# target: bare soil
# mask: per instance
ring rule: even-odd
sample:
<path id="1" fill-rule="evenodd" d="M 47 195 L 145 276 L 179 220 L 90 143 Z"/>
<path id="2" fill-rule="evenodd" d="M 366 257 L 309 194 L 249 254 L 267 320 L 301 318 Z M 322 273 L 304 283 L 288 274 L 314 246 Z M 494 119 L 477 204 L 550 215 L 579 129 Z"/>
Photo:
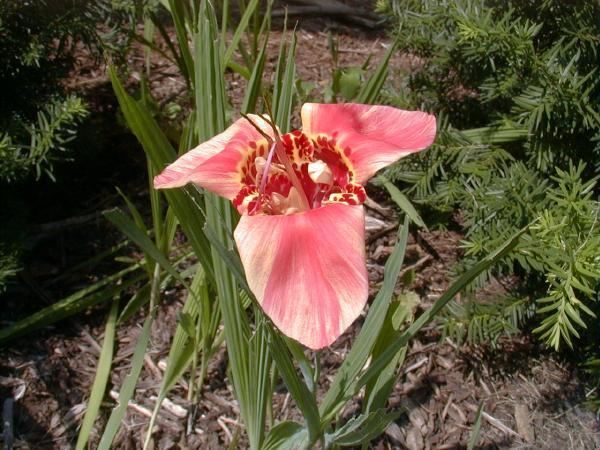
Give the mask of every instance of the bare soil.
<path id="1" fill-rule="evenodd" d="M 498 348 L 458 346 L 430 326 L 412 342 L 404 365 L 400 369 L 388 406 L 406 413 L 371 444 L 374 449 L 466 449 L 478 407 L 482 403 L 484 412 L 478 449 L 600 449 L 600 429 L 597 417 L 583 406 L 586 388 L 575 368 L 541 347 L 527 335 L 503 339 Z M 12 396 L 17 400 L 14 413 L 16 449 L 67 449 L 73 447 L 94 377 L 104 330 L 105 309 L 97 309 L 21 339 L 0 350 L 0 400 Z M 228 378 L 226 353 L 223 348 L 212 363 L 198 404 L 189 404 L 187 379 L 178 382 L 162 409 L 153 435 L 153 449 L 198 449 L 245 448 L 243 427 Z M 110 267 L 96 267 L 84 274 L 76 273 L 57 284 L 51 282 L 82 254 L 93 255 L 105 244 L 118 241 L 118 236 L 100 217 L 65 227 L 40 242 L 40 257 L 30 266 L 29 291 L 7 300 L 6 307 L 21 311 L 23 299 L 50 301 L 64 291 L 74 290 L 101 277 Z M 113 446 L 119 449 L 141 449 L 165 367 L 170 342 L 185 291 L 176 285 L 164 293 L 136 393 Z M 330 31 L 339 42 L 341 66 L 361 66 L 369 54 L 377 62 L 390 43 L 383 33 L 353 28 L 323 18 L 303 22 L 298 31 L 298 77 L 322 86 L 330 79 L 331 63 L 326 38 Z M 403 271 L 414 270 L 416 276 L 410 285 L 397 285 L 397 292 L 415 291 L 421 299 L 416 314 L 434 302 L 448 285 L 451 269 L 460 256 L 459 231 L 414 232 L 411 237 Z M 79 66 L 70 81 L 71 88 L 85 91 L 96 112 L 108 122 L 107 133 L 130 153 L 142 152 L 116 123 L 115 104 L 103 66 L 82 56 Z M 371 292 L 375 293 L 383 277 L 383 265 L 395 242 L 398 222 L 394 210 L 378 190 L 369 188 L 374 201 L 367 207 L 369 217 L 367 245 Z M 89 448 L 95 448 L 129 366 L 142 320 L 140 315 L 119 329 L 110 389 Z M 185 87 L 173 64 L 153 55 L 151 87 L 162 106 L 176 100 Z M 362 318 L 321 357 L 323 365 L 320 387 L 325 390 L 361 325 Z M 282 385 L 275 392 L 274 421 L 299 418 L 299 412 Z M 116 178 L 110 177 L 87 207 L 92 212 L 120 202 L 110 189 Z M 136 202 L 144 202 L 146 185 L 141 174 L 131 181 L 123 174 L 118 183 L 128 189 Z M 130 85 L 134 86 L 143 68 L 143 55 L 139 49 L 129 56 Z M 245 82 L 238 75 L 228 74 L 234 111 L 241 100 Z M 275 61 L 282 32 L 274 31 L 269 48 L 271 66 Z M 410 58 L 399 55 L 392 60 L 392 71 L 410 68 Z M 342 412 L 343 420 L 351 417 L 360 410 L 360 397 Z M 128 155 L 125 159 L 142 174 L 146 172 L 141 157 Z M 57 262 L 57 248 L 66 256 Z"/>

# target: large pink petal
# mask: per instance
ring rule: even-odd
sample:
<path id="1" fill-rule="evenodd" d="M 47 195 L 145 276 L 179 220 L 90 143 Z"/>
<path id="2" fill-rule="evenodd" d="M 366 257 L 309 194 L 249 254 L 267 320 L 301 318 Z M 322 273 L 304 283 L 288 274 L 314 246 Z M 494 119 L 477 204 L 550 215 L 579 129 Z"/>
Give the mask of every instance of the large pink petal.
<path id="1" fill-rule="evenodd" d="M 433 142 L 436 132 L 436 119 L 432 115 L 417 111 L 407 111 L 387 106 L 377 106 L 357 104 L 314 104 L 308 103 L 303 105 L 301 113 L 304 132 L 309 135 L 327 135 L 335 139 L 353 165 L 356 182 L 364 184 L 378 170 L 409 154 L 426 148 Z"/>
<path id="2" fill-rule="evenodd" d="M 368 280 L 365 261 L 364 224 L 364 211 L 362 207 L 339 204 L 333 204 L 302 213 L 272 216 L 242 216 L 234 234 L 250 287 L 265 312 L 282 332 L 310 348 L 319 349 L 328 346 L 340 336 L 362 311 L 368 296 Z"/>
<path id="3" fill-rule="evenodd" d="M 194 183 L 209 190 L 229 199 L 233 199 L 242 187 L 241 180 L 240 165 L 250 149 L 250 143 L 263 140 L 263 136 L 245 119 L 241 117 L 223 132 L 184 154 L 168 167 L 154 179 L 154 187 L 158 189 L 181 187 L 189 183 Z M 249 115 L 252 119 L 267 135 L 272 136 L 273 132 L 259 116 Z"/>

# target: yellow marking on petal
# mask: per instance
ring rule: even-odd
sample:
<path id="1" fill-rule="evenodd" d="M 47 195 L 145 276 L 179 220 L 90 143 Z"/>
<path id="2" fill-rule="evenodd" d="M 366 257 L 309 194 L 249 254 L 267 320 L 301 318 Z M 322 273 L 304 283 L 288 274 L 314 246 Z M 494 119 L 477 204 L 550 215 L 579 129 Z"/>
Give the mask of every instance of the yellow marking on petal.
<path id="1" fill-rule="evenodd" d="M 240 182 L 247 185 L 252 184 L 257 184 L 258 168 L 256 162 L 258 158 L 264 159 L 268 152 L 268 141 L 265 139 L 258 139 L 260 140 L 248 142 L 246 149 L 242 152 L 244 153 L 243 157 L 238 165 L 238 178 Z"/>
<path id="2" fill-rule="evenodd" d="M 312 162 L 314 150 L 311 140 L 305 134 L 298 130 L 292 132 L 282 135 L 281 138 L 287 153 L 290 157 L 293 163 L 299 166 L 300 165 L 307 162 Z"/>
<path id="3" fill-rule="evenodd" d="M 314 148 L 315 158 L 324 160 L 335 173 L 334 166 L 343 167 L 348 175 L 347 183 L 354 183 L 355 177 L 355 173 L 352 162 L 347 154 L 352 150 L 349 148 L 345 149 L 338 145 L 338 141 L 337 136 L 332 136 L 324 134 L 319 134 L 311 136 Z"/>

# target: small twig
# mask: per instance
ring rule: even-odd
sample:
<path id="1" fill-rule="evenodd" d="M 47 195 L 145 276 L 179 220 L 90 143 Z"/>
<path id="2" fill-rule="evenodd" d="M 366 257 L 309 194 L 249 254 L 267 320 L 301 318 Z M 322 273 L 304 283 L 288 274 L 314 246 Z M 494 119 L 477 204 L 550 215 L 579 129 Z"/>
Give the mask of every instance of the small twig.
<path id="1" fill-rule="evenodd" d="M 403 372 L 405 374 L 413 371 L 421 367 L 427 363 L 429 359 L 430 358 L 425 357 L 424 358 L 415 363 L 410 366 L 406 367 Z"/>
<path id="2" fill-rule="evenodd" d="M 557 420 L 562 417 L 564 416 L 578 407 L 578 405 L 572 405 L 574 406 L 570 406 L 564 410 L 559 413 L 549 417 L 549 419 L 553 420 Z"/>
<path id="3" fill-rule="evenodd" d="M 503 424 L 500 420 L 493 417 L 487 413 L 483 411 L 482 413 L 482 417 L 488 421 L 491 425 L 497 428 L 507 434 L 520 438 L 519 434 L 507 426 Z"/>
<path id="4" fill-rule="evenodd" d="M 227 426 L 222 419 L 222 417 L 218 417 L 220 418 L 217 418 L 217 422 L 220 427 L 226 435 L 229 440 L 229 442 L 232 442 L 233 438 L 233 436 Z"/>
<path id="5" fill-rule="evenodd" d="M 392 231 L 397 230 L 399 226 L 398 222 L 393 223 L 395 224 L 390 225 L 385 228 L 374 233 L 366 239 L 366 243 L 369 244 L 384 236 Z"/>
<path id="6" fill-rule="evenodd" d="M 149 418 L 153 417 L 152 416 L 152 411 L 130 400 L 127 406 L 133 410 Z M 119 397 L 119 393 L 111 389 L 110 393 L 110 397 L 117 401 Z"/>
<path id="7" fill-rule="evenodd" d="M 432 246 L 422 234 L 423 233 L 416 233 L 416 240 L 418 244 L 422 247 L 424 247 L 426 251 L 433 255 L 437 260 L 441 259 L 441 258 L 439 254 L 436 249 Z"/>
<path id="8" fill-rule="evenodd" d="M 227 400 L 210 392 L 206 392 L 204 395 L 204 399 L 218 406 L 219 406 L 231 409 L 238 416 L 240 413 L 239 407 L 233 402 Z"/>
<path id="9" fill-rule="evenodd" d="M 413 264 L 406 267 L 399 273 L 399 278 L 401 278 L 409 271 L 418 269 L 433 258 L 431 255 L 426 255 Z"/>
<path id="10" fill-rule="evenodd" d="M 411 351 L 410 356 L 414 356 L 419 354 L 428 352 L 431 349 L 437 346 L 439 344 L 436 342 L 432 342 L 428 344 L 427 344 L 422 347 L 418 349 L 414 350 Z"/>
<path id="11" fill-rule="evenodd" d="M 491 425 L 501 431 L 512 436 L 520 438 L 522 437 L 519 434 L 507 426 L 502 422 L 499 419 L 495 418 L 484 411 L 482 411 L 482 417 Z M 466 402 L 466 406 L 471 410 L 475 412 L 478 408 L 474 405 L 467 403 Z"/>
<path id="12" fill-rule="evenodd" d="M 234 426 L 239 427 L 240 425 L 240 423 L 238 421 L 225 416 L 221 416 L 220 419 L 224 422 Z"/>
<path id="13" fill-rule="evenodd" d="M 452 403 L 451 406 L 456 412 L 459 416 L 463 424 L 467 422 L 467 418 L 463 411 L 460 409 L 456 403 Z"/>
<path id="14" fill-rule="evenodd" d="M 485 395 L 491 396 L 492 394 L 491 390 L 489 388 L 485 382 L 481 379 L 479 381 L 481 386 L 485 392 L 487 394 Z"/>
<path id="15" fill-rule="evenodd" d="M 281 410 L 283 413 L 283 419 L 284 421 L 287 420 L 289 413 L 288 406 L 290 398 L 290 396 L 289 392 L 285 395 L 283 404 Z"/>
<path id="16" fill-rule="evenodd" d="M 75 89 L 80 88 L 84 88 L 89 87 L 90 89 L 106 84 L 110 83 L 108 76 L 100 76 L 93 78 L 88 78 L 84 79 L 74 82 L 70 83 L 70 87 Z"/>
<path id="17" fill-rule="evenodd" d="M 339 53 L 347 53 L 359 55 L 372 55 L 373 52 L 368 50 L 363 50 L 347 48 L 341 48 L 336 51 Z"/>
<path id="18" fill-rule="evenodd" d="M 159 368 L 155 365 L 151 358 L 149 354 L 144 355 L 144 362 L 146 367 L 154 374 L 157 379 L 162 379 L 162 375 L 163 375 Z"/>
<path id="19" fill-rule="evenodd" d="M 96 355 L 100 354 L 102 350 L 102 348 L 98 343 L 84 327 L 79 325 L 78 327 L 80 332 L 85 340 L 94 348 Z"/>
<path id="20" fill-rule="evenodd" d="M 164 398 L 161 405 L 161 408 L 166 410 L 173 415 L 178 418 L 182 419 L 188 417 L 188 411 L 182 406 L 175 403 L 168 398 Z M 159 399 L 155 396 L 151 396 L 149 399 L 156 402 Z"/>
<path id="21" fill-rule="evenodd" d="M 368 195 L 364 203 L 365 207 L 373 210 L 379 213 L 385 217 L 389 217 L 392 213 L 393 209 L 389 207 L 385 207 L 376 202 L 371 198 Z"/>
<path id="22" fill-rule="evenodd" d="M 441 416 L 441 422 L 443 423 L 448 413 L 449 407 L 453 404 L 454 394 L 452 393 L 451 392 L 446 403 L 443 409 Z"/>

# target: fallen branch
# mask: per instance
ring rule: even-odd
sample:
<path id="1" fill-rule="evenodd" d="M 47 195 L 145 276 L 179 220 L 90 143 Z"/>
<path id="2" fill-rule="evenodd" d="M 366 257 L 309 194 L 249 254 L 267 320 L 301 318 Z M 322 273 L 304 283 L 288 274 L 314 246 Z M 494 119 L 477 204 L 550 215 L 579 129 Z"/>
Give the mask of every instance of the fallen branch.
<path id="1" fill-rule="evenodd" d="M 272 17 L 283 17 L 287 14 L 289 16 L 329 16 L 338 18 L 344 21 L 370 29 L 376 29 L 380 27 L 383 19 L 371 12 L 350 7 L 336 0 L 331 0 L 327 2 L 320 1 L 298 0 L 293 3 L 298 3 L 301 5 L 293 6 L 288 6 L 284 9 L 277 9 L 272 12 Z"/>
<path id="2" fill-rule="evenodd" d="M 32 232 L 36 238 L 62 231 L 68 228 L 84 225 L 88 223 L 102 218 L 105 211 L 97 211 L 92 213 L 80 216 L 68 218 L 63 220 L 43 224 L 33 227 Z"/>
<path id="3" fill-rule="evenodd" d="M 299 5 L 305 7 L 312 7 L 317 8 L 326 13 L 341 15 L 353 15 L 365 17 L 375 20 L 380 20 L 383 18 L 371 11 L 346 5 L 346 4 L 338 0 L 286 0 L 288 1 L 285 3 Z"/>

